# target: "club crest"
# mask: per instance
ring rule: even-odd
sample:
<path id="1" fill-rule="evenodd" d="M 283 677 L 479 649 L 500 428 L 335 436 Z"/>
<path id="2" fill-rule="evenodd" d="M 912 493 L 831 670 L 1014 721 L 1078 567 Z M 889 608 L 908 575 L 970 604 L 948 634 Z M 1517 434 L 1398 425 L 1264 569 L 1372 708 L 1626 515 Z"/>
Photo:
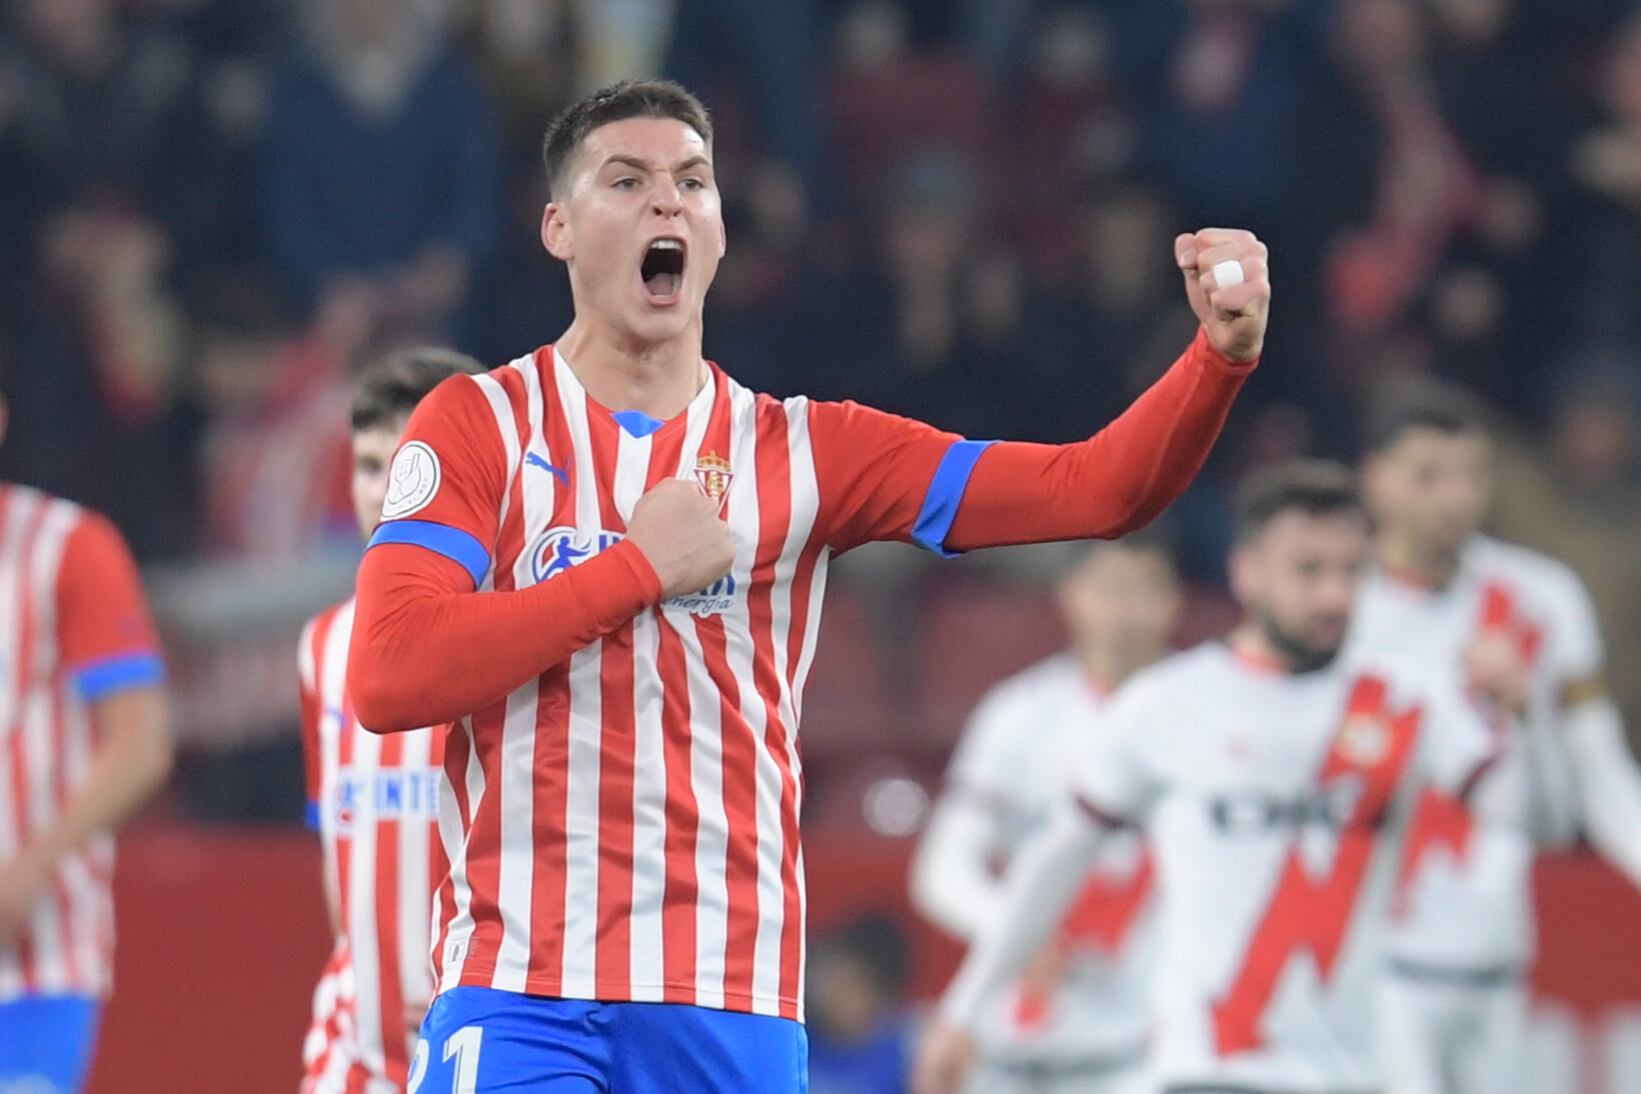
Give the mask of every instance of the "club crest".
<path id="1" fill-rule="evenodd" d="M 707 497 L 717 502 L 720 513 L 722 511 L 734 474 L 728 461 L 719 456 L 714 452 L 710 452 L 698 458 L 694 474 L 699 487 Z"/>

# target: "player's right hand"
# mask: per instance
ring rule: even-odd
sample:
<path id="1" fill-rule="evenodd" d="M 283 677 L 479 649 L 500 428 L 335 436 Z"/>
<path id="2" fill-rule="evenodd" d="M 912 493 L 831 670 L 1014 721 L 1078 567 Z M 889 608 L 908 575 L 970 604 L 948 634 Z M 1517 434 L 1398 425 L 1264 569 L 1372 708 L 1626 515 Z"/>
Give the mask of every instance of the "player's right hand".
<path id="1" fill-rule="evenodd" d="M 660 482 L 637 501 L 628 525 L 627 538 L 638 546 L 657 573 L 667 597 L 696 592 L 705 589 L 729 573 L 735 557 L 735 544 L 728 525 L 719 518 L 719 501 L 708 498 L 695 483 L 674 479 Z"/>
<path id="2" fill-rule="evenodd" d="M 972 1060 L 974 1050 L 972 1037 L 963 1029 L 948 1023 L 937 1016 L 932 1018 L 922 1037 L 913 1070 L 912 1083 L 913 1094 L 955 1094 L 960 1090 Z"/>

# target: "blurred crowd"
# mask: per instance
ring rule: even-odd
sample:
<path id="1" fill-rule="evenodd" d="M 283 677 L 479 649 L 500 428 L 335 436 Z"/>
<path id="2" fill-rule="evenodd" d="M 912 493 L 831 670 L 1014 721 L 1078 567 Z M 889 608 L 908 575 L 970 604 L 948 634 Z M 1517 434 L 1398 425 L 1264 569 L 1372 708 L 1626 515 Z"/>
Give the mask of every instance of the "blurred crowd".
<path id="1" fill-rule="evenodd" d="M 720 175 L 731 242 L 708 309 L 707 351 L 745 383 L 774 392 L 857 398 L 975 436 L 1079 439 L 1119 411 L 1186 344 L 1192 323 L 1169 258 L 1176 230 L 1215 223 L 1254 228 L 1271 244 L 1278 307 L 1267 357 L 1209 471 L 1173 515 L 1190 577 L 1212 582 L 1225 551 L 1224 490 L 1248 469 L 1303 451 L 1350 457 L 1361 410 L 1386 386 L 1425 371 L 1463 381 L 1496 408 L 1505 450 L 1500 532 L 1568 559 L 1596 592 L 1616 664 L 1641 653 L 1641 481 L 1637 477 L 1641 326 L 1641 13 L 1618 0 L 97 0 L 17 0 L 0 10 L 0 384 L 15 413 L 0 472 L 89 503 L 113 515 L 145 562 L 214 557 L 269 567 L 357 551 L 346 496 L 343 403 L 350 370 L 387 346 L 433 339 L 497 364 L 552 338 L 569 319 L 568 282 L 539 246 L 541 129 L 571 96 L 627 75 L 665 72 L 700 90 L 717 113 Z M 1641 685 L 1621 682 L 1631 725 L 1641 725 Z"/>

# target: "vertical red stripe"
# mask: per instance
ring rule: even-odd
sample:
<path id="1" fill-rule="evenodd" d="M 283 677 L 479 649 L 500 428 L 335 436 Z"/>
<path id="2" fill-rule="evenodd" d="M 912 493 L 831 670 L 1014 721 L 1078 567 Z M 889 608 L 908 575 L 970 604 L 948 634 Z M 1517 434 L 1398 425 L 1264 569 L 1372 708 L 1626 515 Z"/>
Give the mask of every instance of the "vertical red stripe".
<path id="1" fill-rule="evenodd" d="M 634 846 L 634 785 L 636 737 L 633 632 L 630 623 L 603 638 L 600 662 L 601 716 L 599 790 L 598 889 L 594 982 L 597 993 L 623 996 L 631 992 L 631 925 Z M 587 420 L 594 468 L 582 470 L 595 475 L 602 527 L 615 533 L 625 528 L 614 501 L 614 482 L 620 442 L 620 426 L 589 402 Z"/>
<path id="2" fill-rule="evenodd" d="M 791 468 L 788 425 L 783 405 L 770 400 L 760 400 L 756 440 L 760 524 L 757 554 L 749 591 L 749 612 L 754 650 L 754 685 L 766 708 L 765 746 L 780 775 L 781 879 L 785 903 L 781 933 L 779 994 L 781 1016 L 796 1019 L 798 1011 L 797 996 L 803 941 L 797 874 L 798 830 L 798 788 L 788 749 L 788 733 L 792 730 L 782 722 L 780 701 L 781 685 L 774 661 L 774 649 L 781 636 L 774 632 L 772 597 L 776 566 L 784 551 L 792 514 Z"/>
<path id="3" fill-rule="evenodd" d="M 549 669 L 539 680 L 536 735 L 532 779 L 534 796 L 532 845 L 535 867 L 532 882 L 528 990 L 553 996 L 562 990 L 568 892 L 567 837 L 569 750 L 569 666 L 567 662 Z M 570 482 L 556 489 L 549 527 L 574 523 L 574 487 L 581 471 L 573 457 L 574 446 L 563 412 L 550 351 L 539 351 L 534 360 L 543 396 L 543 441 L 550 456 L 565 468 Z M 523 542 L 522 526 L 517 541 L 502 552 L 510 565 L 533 545 Z"/>
<path id="4" fill-rule="evenodd" d="M 462 964 L 464 975 L 467 968 L 494 970 L 502 939 L 502 920 L 498 906 L 500 874 L 501 756 L 505 722 L 505 698 L 471 717 L 474 759 L 478 762 L 484 785 L 470 821 L 465 820 L 464 855 L 474 927 Z M 507 591 L 513 588 L 512 563 L 523 549 L 522 478 L 522 457 L 508 486 L 508 512 L 498 528 L 493 581 L 494 590 Z M 527 400 L 523 378 L 514 370 L 502 367 L 490 375 L 503 387 L 511 408 L 521 453 L 528 442 Z M 435 954 L 435 961 L 442 961 L 443 954 Z"/>
<path id="5" fill-rule="evenodd" d="M 662 760 L 665 772 L 664 879 L 662 925 L 663 999 L 667 1002 L 693 1005 L 696 1001 L 697 910 L 700 889 L 695 860 L 701 813 L 692 780 L 692 709 L 687 683 L 687 662 L 682 640 L 659 608 L 652 610 L 658 635 L 655 665 L 646 668 L 658 674 L 662 687 Z M 646 479 L 646 489 L 678 474 L 685 436 L 681 427 L 657 434 Z M 704 436 L 710 437 L 723 418 L 721 390 Z"/>

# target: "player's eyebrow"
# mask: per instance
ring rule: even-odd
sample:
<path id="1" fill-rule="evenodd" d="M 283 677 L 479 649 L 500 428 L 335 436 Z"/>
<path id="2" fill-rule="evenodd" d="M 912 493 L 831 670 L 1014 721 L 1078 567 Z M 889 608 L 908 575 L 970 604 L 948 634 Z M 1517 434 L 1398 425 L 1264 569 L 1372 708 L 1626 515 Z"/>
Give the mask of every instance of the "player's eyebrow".
<path id="1" fill-rule="evenodd" d="M 617 153 L 607 157 L 601 167 L 607 167 L 613 164 L 622 164 L 644 172 L 650 172 L 654 170 L 654 166 L 647 161 L 639 157 Z"/>
<path id="2" fill-rule="evenodd" d="M 676 174 L 701 166 L 711 167 L 711 163 L 705 155 L 697 154 L 679 163 L 673 169 L 673 173 Z"/>

